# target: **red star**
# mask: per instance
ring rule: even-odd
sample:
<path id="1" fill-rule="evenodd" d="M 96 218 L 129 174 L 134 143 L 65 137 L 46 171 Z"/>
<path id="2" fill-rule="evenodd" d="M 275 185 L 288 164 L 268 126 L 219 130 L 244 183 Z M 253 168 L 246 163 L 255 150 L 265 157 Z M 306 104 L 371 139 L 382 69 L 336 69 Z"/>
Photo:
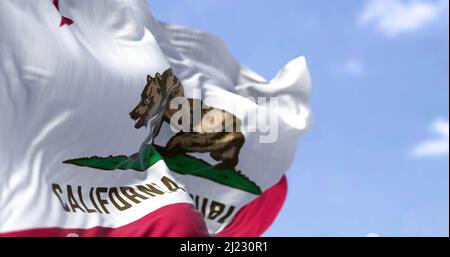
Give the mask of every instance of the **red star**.
<path id="1" fill-rule="evenodd" d="M 61 16 L 60 28 L 61 27 L 65 25 L 71 25 L 73 23 L 73 19 L 72 21 L 71 19 L 64 16 Z M 59 11 L 59 0 L 54 0 L 53 3 L 57 10 Z"/>

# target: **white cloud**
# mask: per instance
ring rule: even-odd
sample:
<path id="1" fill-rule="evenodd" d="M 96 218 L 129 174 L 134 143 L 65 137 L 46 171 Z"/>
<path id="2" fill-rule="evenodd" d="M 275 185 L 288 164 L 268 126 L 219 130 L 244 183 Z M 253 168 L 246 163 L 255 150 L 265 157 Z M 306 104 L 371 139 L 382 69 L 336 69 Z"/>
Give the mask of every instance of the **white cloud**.
<path id="1" fill-rule="evenodd" d="M 449 5 L 448 0 L 372 0 L 368 1 L 359 17 L 360 24 L 365 25 L 374 25 L 379 31 L 387 36 L 392 37 L 402 33 L 415 31 L 423 28 L 439 19 L 444 13 L 448 13 Z"/>
<path id="2" fill-rule="evenodd" d="M 361 60 L 356 58 L 350 58 L 344 62 L 343 67 L 342 67 L 344 72 L 350 75 L 356 75 L 354 76 L 362 75 L 364 71 L 364 66 Z"/>
<path id="3" fill-rule="evenodd" d="M 335 64 L 331 66 L 331 74 L 335 76 L 340 76 L 338 77 L 344 76 L 357 77 L 363 75 L 365 71 L 365 66 L 361 59 L 353 57 L 351 57 L 343 60 L 339 63 L 335 63 Z"/>
<path id="4" fill-rule="evenodd" d="M 414 148 L 412 152 L 414 157 L 424 157 L 445 156 L 449 155 L 449 120 L 437 119 L 432 125 L 431 130 L 438 136 L 434 139 L 430 139 L 419 144 Z"/>
<path id="5" fill-rule="evenodd" d="M 376 233 L 369 233 L 365 236 L 368 237 L 378 237 L 380 236 Z"/>

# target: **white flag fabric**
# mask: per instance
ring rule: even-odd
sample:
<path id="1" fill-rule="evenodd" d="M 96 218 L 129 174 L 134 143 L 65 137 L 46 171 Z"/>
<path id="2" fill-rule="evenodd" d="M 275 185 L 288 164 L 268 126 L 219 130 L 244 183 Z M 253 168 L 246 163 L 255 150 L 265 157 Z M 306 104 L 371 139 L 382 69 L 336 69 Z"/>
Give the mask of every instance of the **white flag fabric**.
<path id="1" fill-rule="evenodd" d="M 207 33 L 183 26 L 160 23 L 159 28 L 153 18 L 149 23 L 163 51 L 166 55 L 174 71 L 182 82 L 187 98 L 199 98 L 194 92 L 200 92 L 203 103 L 209 106 L 228 111 L 238 117 L 245 124 L 242 128 L 246 140 L 239 153 L 239 162 L 233 170 L 243 175 L 244 179 L 241 184 L 237 182 L 224 183 L 213 178 L 208 181 L 201 177 L 174 174 L 186 187 L 193 197 L 197 208 L 203 212 L 210 232 L 225 235 L 258 236 L 267 229 L 280 210 L 286 192 L 284 174 L 291 164 L 295 154 L 298 139 L 309 127 L 311 116 L 309 105 L 309 99 L 311 83 L 308 69 L 304 58 L 300 57 L 290 62 L 279 71 L 275 78 L 268 81 L 249 69 L 240 65 L 229 53 L 221 40 Z M 266 125 L 263 119 L 270 115 L 276 121 L 275 128 L 270 128 L 276 135 L 272 142 L 268 132 L 259 130 Z M 225 222 L 217 216 L 215 208 L 210 207 L 213 201 L 224 205 L 224 212 L 234 209 Z M 165 145 L 174 134 L 166 123 L 156 144 Z M 210 163 L 216 163 L 209 155 L 196 153 L 190 154 Z M 258 128 L 252 127 L 251 122 L 255 113 L 258 119 L 264 122 L 255 124 Z M 237 224 L 232 231 L 223 231 L 234 219 Z M 275 97 L 278 104 L 274 106 L 269 101 L 271 97 Z M 242 216 L 250 215 L 250 219 L 235 217 L 238 212 Z M 258 102 L 258 97 L 266 101 Z M 247 206 L 251 201 L 255 206 Z M 275 190 L 264 194 L 270 189 Z"/>
<path id="2" fill-rule="evenodd" d="M 131 156 L 137 152 L 148 133 L 143 129 L 138 130 L 129 114 L 139 101 L 142 90 L 149 83 L 147 77 L 167 71 L 170 66 L 154 37 L 145 26 L 144 17 L 149 15 L 147 5 L 141 1 L 0 1 L 0 115 L 0 233 L 7 236 L 202 236 L 208 235 L 200 212 L 195 210 L 189 195 L 178 181 L 171 174 L 163 160 L 154 153 L 146 165 Z"/>
<path id="3" fill-rule="evenodd" d="M 259 236 L 270 225 L 281 207 L 286 193 L 286 180 L 284 176 L 294 157 L 298 139 L 310 124 L 309 104 L 310 80 L 305 60 L 301 57 L 288 63 L 273 80 L 268 81 L 236 62 L 219 39 L 206 33 L 180 26 L 158 23 L 152 16 L 145 1 L 108 1 L 68 0 L 8 1 L 0 2 L 0 140 L 0 235 L 5 236 L 166 236 Z M 200 106 L 199 119 L 189 118 L 190 131 L 181 130 L 173 121 L 178 113 L 168 108 L 174 99 L 186 100 L 191 116 L 195 117 L 196 104 Z M 228 131 L 225 117 L 231 117 L 233 131 Z M 205 131 L 219 124 L 225 124 L 223 130 Z"/>

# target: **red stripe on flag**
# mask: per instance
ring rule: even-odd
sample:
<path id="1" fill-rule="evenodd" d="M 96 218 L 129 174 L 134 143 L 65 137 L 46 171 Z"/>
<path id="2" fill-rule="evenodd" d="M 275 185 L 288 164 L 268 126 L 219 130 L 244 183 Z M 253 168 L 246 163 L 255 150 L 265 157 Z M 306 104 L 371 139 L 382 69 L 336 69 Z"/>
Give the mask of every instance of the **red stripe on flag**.
<path id="1" fill-rule="evenodd" d="M 0 234 L 0 237 L 62 237 L 69 236 L 92 237 L 205 237 L 209 235 L 201 213 L 194 208 L 191 204 L 183 203 L 179 203 L 163 207 L 153 212 L 138 220 L 118 228 L 95 227 L 87 229 L 42 228 L 33 229 Z"/>
<path id="2" fill-rule="evenodd" d="M 41 228 L 5 233 L 0 235 L 0 237 L 53 237 L 72 236 L 95 237 L 204 237 L 209 236 L 201 213 L 194 208 L 191 204 L 181 203 L 165 206 L 132 223 L 116 228 L 96 227 L 88 229 Z M 257 237 L 262 235 L 270 226 L 276 218 L 284 203 L 287 193 L 287 180 L 284 175 L 279 182 L 267 190 L 257 198 L 239 210 L 229 225 L 215 236 L 220 237 Z"/>
<path id="3" fill-rule="evenodd" d="M 257 198 L 239 210 L 229 225 L 223 230 L 214 236 L 221 237 L 259 237 L 267 230 L 276 218 L 284 203 L 287 193 L 287 180 L 284 175 L 279 182 L 267 190 Z"/>

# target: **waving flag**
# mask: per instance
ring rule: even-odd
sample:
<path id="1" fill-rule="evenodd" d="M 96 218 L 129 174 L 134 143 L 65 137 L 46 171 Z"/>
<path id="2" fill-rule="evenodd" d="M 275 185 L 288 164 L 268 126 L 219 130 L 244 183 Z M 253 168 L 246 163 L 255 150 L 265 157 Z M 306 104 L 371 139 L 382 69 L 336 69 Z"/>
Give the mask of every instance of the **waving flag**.
<path id="1" fill-rule="evenodd" d="M 308 104 L 310 82 L 305 60 L 298 58 L 287 64 L 272 81 L 267 81 L 235 61 L 228 53 L 220 40 L 208 34 L 185 27 L 157 23 L 150 14 L 145 1 L 108 1 L 42 0 L 29 2 L 0 1 L 0 116 L 2 121 L 0 131 L 0 236 L 207 236 L 259 236 L 272 223 L 283 203 L 287 188 L 285 173 L 293 159 L 298 138 L 308 127 L 310 115 Z"/>
<path id="2" fill-rule="evenodd" d="M 294 158 L 298 139 L 307 129 L 310 123 L 311 115 L 309 107 L 310 78 L 305 59 L 300 57 L 291 61 L 279 71 L 275 78 L 268 81 L 249 69 L 239 64 L 228 52 L 223 42 L 214 36 L 204 32 L 182 26 L 159 23 L 150 17 L 149 23 L 163 51 L 166 55 L 174 71 L 182 82 L 186 98 L 200 99 L 205 108 L 223 110 L 232 114 L 240 121 L 243 143 L 238 151 L 233 152 L 238 161 L 234 166 L 223 169 L 213 169 L 223 161 L 212 153 L 207 144 L 204 145 L 205 150 L 186 147 L 182 152 L 188 152 L 186 156 L 202 161 L 207 167 L 191 165 L 196 169 L 179 171 L 173 175 L 183 182 L 193 198 L 195 205 L 203 214 L 210 233 L 220 236 L 259 236 L 269 227 L 282 207 L 287 191 L 287 181 L 284 175 Z M 192 140 L 190 135 L 174 134 L 168 123 L 164 123 L 161 135 L 157 138 L 156 143 L 165 146 L 181 137 L 183 142 Z M 221 142 L 223 151 L 227 152 L 227 143 Z M 233 145 L 233 140 L 229 140 L 229 145 Z"/>

